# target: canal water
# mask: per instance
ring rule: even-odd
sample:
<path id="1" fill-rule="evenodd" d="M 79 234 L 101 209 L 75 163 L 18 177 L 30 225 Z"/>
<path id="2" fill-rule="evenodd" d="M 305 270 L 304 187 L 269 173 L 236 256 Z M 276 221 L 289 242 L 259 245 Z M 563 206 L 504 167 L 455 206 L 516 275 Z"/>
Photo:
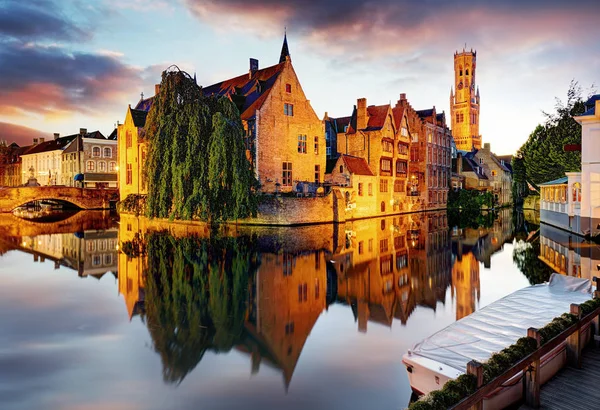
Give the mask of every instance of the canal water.
<path id="1" fill-rule="evenodd" d="M 294 228 L 232 228 L 228 234 L 210 238 L 202 227 L 181 224 L 163 225 L 147 219 L 85 211 L 46 222 L 39 218 L 29 222 L 12 215 L 0 215 L 0 409 L 304 409 L 400 409 L 407 406 L 412 394 L 401 356 L 415 343 L 455 321 L 516 290 L 547 277 L 548 272 L 519 269 L 538 257 L 527 239 L 535 237 L 538 227 L 525 221 L 523 215 L 506 210 L 494 215 L 461 216 L 435 212 L 357 221 L 341 225 L 324 225 Z"/>

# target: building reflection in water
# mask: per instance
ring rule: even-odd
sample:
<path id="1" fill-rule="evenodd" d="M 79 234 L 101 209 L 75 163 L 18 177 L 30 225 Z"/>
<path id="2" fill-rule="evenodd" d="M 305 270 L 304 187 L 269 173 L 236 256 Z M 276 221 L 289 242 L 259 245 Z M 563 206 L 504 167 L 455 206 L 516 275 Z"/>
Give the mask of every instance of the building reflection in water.
<path id="1" fill-rule="evenodd" d="M 405 324 L 417 306 L 435 310 L 439 303 L 447 304 L 448 287 L 456 306 L 456 320 L 475 312 L 480 295 L 480 265 L 490 266 L 492 255 L 513 239 L 511 213 L 504 210 L 484 228 L 449 228 L 446 212 L 422 213 L 350 222 L 345 224 L 300 228 L 273 230 L 256 235 L 241 230 L 238 237 L 209 239 L 204 231 L 169 234 L 159 227 L 150 227 L 147 219 L 122 215 L 119 228 L 119 292 L 123 295 L 129 316 L 142 315 L 148 327 L 155 350 L 161 357 L 165 383 L 178 383 L 199 364 L 206 351 L 225 352 L 234 349 L 248 355 L 249 372 L 257 373 L 264 362 L 282 372 L 283 386 L 287 390 L 304 347 L 320 315 L 332 303 L 346 305 L 352 310 L 359 332 L 367 332 L 369 322 L 388 326 Z"/>
<path id="2" fill-rule="evenodd" d="M 117 236 L 118 232 L 116 228 L 105 230 L 30 236 L 21 236 L 21 250 L 31 253 L 35 261 L 43 262 L 47 259 L 54 261 L 56 270 L 61 266 L 76 270 L 81 277 L 91 276 L 100 279 L 106 272 L 112 272 L 116 277 L 118 273 L 117 248 Z"/>
<path id="3" fill-rule="evenodd" d="M 542 224 L 540 227 L 539 238 L 539 259 L 547 265 L 551 270 L 565 275 L 588 279 L 592 280 L 594 276 L 598 276 L 600 261 L 600 246 L 586 241 L 582 238 L 578 236 L 551 226 Z"/>

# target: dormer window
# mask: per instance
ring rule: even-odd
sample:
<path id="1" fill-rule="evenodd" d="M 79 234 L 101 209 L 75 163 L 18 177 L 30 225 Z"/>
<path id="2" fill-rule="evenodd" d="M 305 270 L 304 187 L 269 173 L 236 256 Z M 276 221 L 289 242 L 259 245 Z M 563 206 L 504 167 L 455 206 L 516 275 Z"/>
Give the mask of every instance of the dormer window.
<path id="1" fill-rule="evenodd" d="M 483 158 L 479 158 L 479 163 L 482 164 L 483 164 Z"/>

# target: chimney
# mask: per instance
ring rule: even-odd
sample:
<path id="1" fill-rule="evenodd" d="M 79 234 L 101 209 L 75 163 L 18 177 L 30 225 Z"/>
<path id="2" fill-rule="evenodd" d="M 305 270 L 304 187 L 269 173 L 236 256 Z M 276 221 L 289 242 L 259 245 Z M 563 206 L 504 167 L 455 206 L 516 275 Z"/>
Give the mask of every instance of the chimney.
<path id="1" fill-rule="evenodd" d="M 40 137 L 39 140 L 40 144 L 44 142 L 45 140 L 45 138 L 44 137 Z"/>
<path id="2" fill-rule="evenodd" d="M 405 93 L 401 93 L 400 96 L 400 100 L 402 101 L 406 101 L 406 95 Z"/>
<path id="3" fill-rule="evenodd" d="M 487 151 L 491 151 L 490 143 L 484 143 L 484 150 Z"/>
<path id="4" fill-rule="evenodd" d="M 259 61 L 258 59 L 250 58 L 249 61 L 249 67 L 250 71 L 257 71 L 259 68 Z"/>
<path id="5" fill-rule="evenodd" d="M 158 95 L 160 92 L 160 84 L 155 84 L 155 95 Z"/>
<path id="6" fill-rule="evenodd" d="M 33 145 L 37 145 L 38 143 L 38 138 L 33 138 Z"/>
<path id="7" fill-rule="evenodd" d="M 82 136 L 85 136 L 87 133 L 87 129 L 85 128 L 80 128 L 79 134 Z"/>
<path id="8" fill-rule="evenodd" d="M 60 136 L 60 134 L 59 133 L 55 133 L 53 134 L 54 140 L 57 140 Z"/>
<path id="9" fill-rule="evenodd" d="M 367 127 L 367 120 L 368 122 L 367 113 L 367 102 L 366 98 L 361 98 L 357 99 L 357 130 L 361 130 Z"/>

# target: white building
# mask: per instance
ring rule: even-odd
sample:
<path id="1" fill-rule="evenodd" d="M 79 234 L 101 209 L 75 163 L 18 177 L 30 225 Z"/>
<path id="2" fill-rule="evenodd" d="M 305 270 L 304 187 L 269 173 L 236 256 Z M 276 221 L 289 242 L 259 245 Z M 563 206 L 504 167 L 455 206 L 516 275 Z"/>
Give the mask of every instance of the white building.
<path id="1" fill-rule="evenodd" d="M 22 184 L 27 184 L 30 178 L 35 178 L 39 184 L 43 186 L 50 185 L 60 185 L 62 182 L 62 153 L 65 148 L 75 137 L 75 135 L 66 137 L 59 138 L 59 134 L 54 134 L 54 139 L 50 141 L 45 141 L 44 138 L 33 138 L 33 146 L 26 151 L 21 155 L 22 161 Z"/>
<path id="2" fill-rule="evenodd" d="M 76 182 L 76 176 L 80 175 L 79 179 L 81 180 L 86 188 L 116 188 L 118 177 L 118 150 L 116 136 L 116 132 L 113 132 L 107 139 L 98 131 L 88 133 L 87 130 L 82 128 L 79 133 L 69 144 L 63 151 L 62 160 L 62 173 L 63 179 L 60 185 L 73 186 L 81 186 L 80 182 Z"/>
<path id="3" fill-rule="evenodd" d="M 540 217 L 542 222 L 582 235 L 595 235 L 600 233 L 600 94 L 592 97 L 585 103 L 586 111 L 581 115 L 574 118 L 582 127 L 581 149 L 582 155 L 581 172 L 566 173 L 566 177 L 550 182 L 541 185 L 541 202 Z"/>

